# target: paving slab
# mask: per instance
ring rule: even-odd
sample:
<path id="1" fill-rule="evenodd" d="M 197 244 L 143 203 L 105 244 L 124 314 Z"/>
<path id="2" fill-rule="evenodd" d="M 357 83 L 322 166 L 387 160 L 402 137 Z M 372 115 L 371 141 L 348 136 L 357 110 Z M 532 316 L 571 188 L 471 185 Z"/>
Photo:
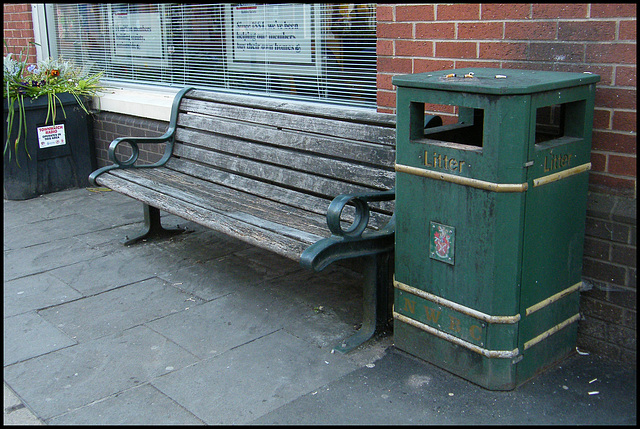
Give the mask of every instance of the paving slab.
<path id="1" fill-rule="evenodd" d="M 44 308 L 81 298 L 83 295 L 66 283 L 51 275 L 51 271 L 24 277 L 4 282 L 3 306 L 4 310 L 4 317 L 9 317 L 14 315 Z"/>
<path id="2" fill-rule="evenodd" d="M 280 407 L 302 395 L 309 393 L 353 371 L 357 367 L 347 360 L 311 345 L 281 330 L 239 347 L 152 381 L 153 385 L 209 425 L 232 424 L 246 424 L 271 411 Z"/>
<path id="3" fill-rule="evenodd" d="M 47 425 L 192 425 L 204 425 L 204 422 L 149 384 L 144 384 L 116 394 L 48 420 Z"/>
<path id="4" fill-rule="evenodd" d="M 35 312 L 28 312 L 3 319 L 4 329 L 3 345 L 4 355 L 4 363 L 5 367 L 9 365 L 29 359 L 71 346 L 76 344 L 76 341 L 62 332 Z"/>
<path id="5" fill-rule="evenodd" d="M 11 389 L 4 382 L 4 405 L 3 422 L 5 426 L 12 425 L 43 425 L 44 423 L 39 419 L 28 409 Z"/>
<path id="6" fill-rule="evenodd" d="M 157 319 L 146 324 L 155 331 L 170 339 L 201 359 L 205 359 L 225 352 L 231 349 L 250 342 L 281 329 L 286 322 L 276 313 L 271 311 L 267 300 L 263 299 L 251 301 L 246 299 L 246 295 L 230 294 L 201 305 L 192 305 L 188 310 Z"/>
<path id="7" fill-rule="evenodd" d="M 72 237 L 41 244 L 13 249 L 4 251 L 4 280 L 6 281 L 29 275 L 36 274 L 90 259 L 105 255 L 110 253 L 103 248 L 96 248 L 88 246 L 84 243 L 75 237 Z M 41 232 L 45 234 L 46 230 Z"/>
<path id="8" fill-rule="evenodd" d="M 4 380 L 14 391 L 19 392 L 21 397 L 39 417 L 46 420 L 60 415 L 144 383 L 160 376 L 192 364 L 198 361 L 196 357 L 162 336 L 143 326 L 139 326 L 116 334 L 63 349 L 5 367 L 4 372 Z"/>
<path id="9" fill-rule="evenodd" d="M 48 308 L 40 311 L 39 315 L 78 342 L 82 342 L 117 333 L 152 320 L 174 313 L 181 312 L 190 307 L 195 306 L 202 301 L 192 295 L 186 293 L 157 278 L 145 280 L 82 299 Z"/>

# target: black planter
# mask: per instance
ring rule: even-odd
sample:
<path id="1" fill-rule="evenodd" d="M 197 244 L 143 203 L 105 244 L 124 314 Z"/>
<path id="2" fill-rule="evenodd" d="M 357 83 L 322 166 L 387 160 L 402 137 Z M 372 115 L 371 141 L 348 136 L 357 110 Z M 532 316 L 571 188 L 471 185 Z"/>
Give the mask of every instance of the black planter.
<path id="1" fill-rule="evenodd" d="M 57 94 L 64 108 L 65 116 L 59 103 L 56 101 L 57 112 L 55 126 L 63 125 L 63 129 L 52 130 L 54 122 L 51 117 L 46 124 L 48 97 L 44 96 L 36 99 L 25 98 L 25 116 L 27 127 L 26 143 L 30 157 L 28 157 L 24 149 L 24 130 L 17 154 L 12 149 L 11 161 L 8 150 L 4 156 L 4 180 L 3 184 L 4 198 L 11 200 L 25 200 L 44 194 L 69 189 L 89 186 L 88 177 L 91 172 L 96 169 L 91 118 L 79 105 L 73 95 L 67 93 Z M 16 109 L 11 142 L 16 139 L 19 122 L 19 114 Z M 7 138 L 7 121 L 8 103 L 4 100 L 4 143 Z M 64 136 L 64 140 L 47 138 L 52 136 L 57 137 Z M 55 132 L 46 134 L 46 130 Z M 14 105 L 17 110 L 17 101 Z"/>

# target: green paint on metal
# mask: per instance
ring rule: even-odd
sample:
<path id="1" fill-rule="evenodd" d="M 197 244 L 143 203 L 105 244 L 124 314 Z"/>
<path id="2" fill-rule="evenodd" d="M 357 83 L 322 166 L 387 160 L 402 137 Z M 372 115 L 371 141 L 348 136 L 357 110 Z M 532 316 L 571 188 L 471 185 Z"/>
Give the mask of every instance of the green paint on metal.
<path id="1" fill-rule="evenodd" d="M 398 282 L 426 293 L 417 295 L 395 288 L 394 339 L 396 346 L 489 389 L 511 390 L 575 349 L 580 292 L 571 286 L 580 283 L 595 90 L 599 77 L 593 74 L 471 68 L 393 77 L 393 82 L 397 87 L 397 111 L 395 277 Z M 443 104 L 448 112 L 457 112 L 458 122 L 444 121 L 442 125 L 424 129 L 425 107 Z M 480 324 L 476 314 L 520 316 L 511 324 Z M 435 296 L 458 305 L 446 307 L 419 296 Z M 541 117 L 548 112 L 560 120 L 541 125 Z M 527 308 L 535 306 L 538 311 L 526 313 Z"/>

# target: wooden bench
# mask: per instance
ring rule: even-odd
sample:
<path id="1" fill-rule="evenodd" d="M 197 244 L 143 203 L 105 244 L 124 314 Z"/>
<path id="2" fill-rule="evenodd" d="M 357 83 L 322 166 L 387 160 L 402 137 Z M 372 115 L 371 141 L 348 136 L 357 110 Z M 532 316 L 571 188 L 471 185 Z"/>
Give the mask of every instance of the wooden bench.
<path id="1" fill-rule="evenodd" d="M 364 110 L 184 88 L 175 96 L 168 131 L 160 138 L 132 137 L 116 138 L 109 146 L 109 156 L 114 164 L 94 171 L 89 178 L 92 185 L 106 187 L 143 202 L 145 229 L 141 235 L 125 242 L 131 244 L 141 239 L 174 233 L 161 226 L 159 209 L 295 260 L 308 269 L 319 271 L 335 261 L 363 256 L 364 283 L 363 324 L 359 331 L 336 347 L 338 351 L 347 352 L 370 338 L 386 319 L 390 287 L 389 260 L 394 244 L 395 116 Z M 158 163 L 143 165 L 138 160 L 140 144 L 165 144 L 164 154 Z M 132 156 L 122 160 L 122 149 L 127 149 Z"/>

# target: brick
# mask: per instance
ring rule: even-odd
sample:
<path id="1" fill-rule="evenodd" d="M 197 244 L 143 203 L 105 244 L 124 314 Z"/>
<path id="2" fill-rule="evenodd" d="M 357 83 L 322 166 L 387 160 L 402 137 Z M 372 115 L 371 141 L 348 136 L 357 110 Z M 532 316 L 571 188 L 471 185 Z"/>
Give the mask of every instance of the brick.
<path id="1" fill-rule="evenodd" d="M 603 320 L 620 324 L 623 320 L 625 310 L 619 307 L 606 302 L 594 299 L 589 296 L 583 296 L 581 300 L 581 311 L 593 317 Z"/>
<path id="2" fill-rule="evenodd" d="M 613 84 L 613 66 L 606 65 L 583 64 L 579 63 L 575 64 L 571 63 L 556 63 L 554 70 L 566 72 L 579 72 L 577 73 L 589 72 L 600 75 L 601 79 L 598 85 L 601 86 L 609 86 Z"/>
<path id="3" fill-rule="evenodd" d="M 618 131 L 637 132 L 637 116 L 636 112 L 620 111 L 614 110 L 613 115 L 612 125 L 612 129 Z"/>
<path id="4" fill-rule="evenodd" d="M 607 159 L 606 155 L 596 152 L 592 150 L 591 157 L 591 161 L 590 159 L 592 166 L 591 171 L 598 172 L 605 172 L 606 168 Z"/>
<path id="5" fill-rule="evenodd" d="M 532 5 L 532 19 L 547 18 L 553 19 L 574 18 L 578 19 L 583 18 L 587 18 L 589 9 L 587 4 L 556 3 L 552 4 L 533 4 Z"/>
<path id="6" fill-rule="evenodd" d="M 609 242 L 585 236 L 584 247 L 584 256 L 604 261 L 609 261 L 610 250 L 611 246 L 610 246 Z"/>
<path id="7" fill-rule="evenodd" d="M 603 321 L 590 317 L 585 317 L 585 320 L 581 320 L 579 323 L 578 334 L 581 338 L 587 336 L 601 339 L 605 338 L 606 325 Z M 581 312 L 583 312 L 582 305 L 581 306 Z"/>
<path id="8" fill-rule="evenodd" d="M 402 39 L 411 39 L 413 31 L 413 25 L 406 23 L 378 23 L 377 28 L 377 37 L 381 38 Z"/>
<path id="9" fill-rule="evenodd" d="M 412 73 L 412 60 L 408 58 L 378 58 L 378 72 L 387 73 L 394 73 L 403 74 Z"/>
<path id="10" fill-rule="evenodd" d="M 608 168 L 608 172 L 615 175 L 634 177 L 636 177 L 636 156 L 619 156 L 614 154 L 610 154 L 607 166 Z"/>
<path id="11" fill-rule="evenodd" d="M 481 20 L 500 20 L 525 19 L 530 18 L 531 10 L 531 5 L 524 3 L 512 3 L 508 4 L 488 3 L 483 3 L 481 6 Z"/>
<path id="12" fill-rule="evenodd" d="M 595 105 L 599 107 L 606 107 L 614 109 L 636 109 L 636 90 L 605 87 L 597 87 L 596 90 L 595 101 Z"/>
<path id="13" fill-rule="evenodd" d="M 477 58 L 476 51 L 476 42 L 435 42 L 435 49 L 436 57 L 445 58 Z"/>
<path id="14" fill-rule="evenodd" d="M 434 5 L 429 4 L 427 5 L 421 4 L 423 5 L 400 5 L 396 6 L 396 21 L 400 22 L 415 21 L 430 21 L 434 20 Z"/>
<path id="15" fill-rule="evenodd" d="M 574 63 L 583 61 L 585 54 L 585 48 L 583 44 L 571 43 L 562 43 L 538 42 L 536 43 L 531 43 L 528 58 L 529 60 L 538 61 L 567 62 Z"/>
<path id="16" fill-rule="evenodd" d="M 484 22 L 474 23 L 462 22 L 458 24 L 458 39 L 503 39 L 503 32 L 504 24 L 501 22 Z"/>
<path id="17" fill-rule="evenodd" d="M 598 129 L 611 130 L 611 110 L 595 109 L 594 112 L 593 128 Z"/>
<path id="18" fill-rule="evenodd" d="M 611 260 L 618 264 L 630 267 L 637 267 L 637 252 L 636 247 L 626 246 L 614 244 L 611 249 Z"/>
<path id="19" fill-rule="evenodd" d="M 467 60 L 455 60 L 455 68 L 493 68 L 500 69 L 500 62 L 489 61 Z"/>
<path id="20" fill-rule="evenodd" d="M 429 57 L 433 56 L 433 42 L 429 41 L 403 40 L 397 40 L 395 43 L 395 55 L 398 56 L 425 57 Z"/>
<path id="21" fill-rule="evenodd" d="M 390 74 L 382 73 L 378 73 L 377 78 L 377 89 L 382 90 L 393 90 L 392 77 L 394 75 Z"/>
<path id="22" fill-rule="evenodd" d="M 482 59 L 505 60 L 523 60 L 527 59 L 528 43 L 508 42 L 480 42 L 479 47 L 479 53 L 478 58 Z"/>
<path id="23" fill-rule="evenodd" d="M 377 90 L 377 105 L 380 107 L 386 107 L 395 108 L 396 97 L 395 92 L 387 91 L 383 91 Z"/>
<path id="24" fill-rule="evenodd" d="M 558 23 L 558 40 L 564 40 L 575 41 L 579 40 L 584 41 L 613 41 L 616 37 L 616 21 L 562 21 Z"/>
<path id="25" fill-rule="evenodd" d="M 414 73 L 418 73 L 434 71 L 447 70 L 453 69 L 455 62 L 452 60 L 430 59 L 414 59 Z"/>
<path id="26" fill-rule="evenodd" d="M 637 86 L 637 80 L 636 67 L 632 67 L 618 66 L 617 68 L 616 66 L 615 83 L 616 86 Z"/>
<path id="27" fill-rule="evenodd" d="M 592 192 L 608 193 L 608 194 L 632 198 L 636 196 L 636 179 L 614 177 L 606 174 L 597 173 L 592 171 L 589 176 L 589 190 Z"/>
<path id="28" fill-rule="evenodd" d="M 585 227 L 590 236 L 618 243 L 627 244 L 630 230 L 629 226 L 621 223 L 608 221 L 606 220 L 591 218 L 587 218 Z"/>
<path id="29" fill-rule="evenodd" d="M 628 17 L 637 17 L 637 5 L 634 3 L 617 4 L 607 3 L 593 3 L 591 6 L 591 17 L 594 18 Z"/>
<path id="30" fill-rule="evenodd" d="M 376 9 L 376 19 L 378 23 L 385 22 L 390 22 L 394 20 L 394 7 L 392 6 L 381 4 L 377 4 Z"/>
<path id="31" fill-rule="evenodd" d="M 436 4 L 436 19 L 439 21 L 451 21 L 474 20 L 480 20 L 480 4 Z"/>
<path id="32" fill-rule="evenodd" d="M 455 24 L 453 23 L 429 22 L 431 23 L 416 23 L 415 28 L 415 35 L 416 39 L 454 39 L 455 35 Z"/>
<path id="33" fill-rule="evenodd" d="M 628 64 L 635 64 L 637 59 L 635 43 L 609 43 L 603 44 L 597 43 L 588 43 L 586 49 L 586 55 L 585 62 L 590 63 L 605 63 Z"/>
<path id="34" fill-rule="evenodd" d="M 618 40 L 629 40 L 636 41 L 637 37 L 637 22 L 636 19 L 628 21 L 621 21 L 620 23 Z"/>
<path id="35" fill-rule="evenodd" d="M 556 37 L 558 22 L 542 21 L 535 21 L 533 22 L 505 22 L 505 34 L 504 38 L 510 40 L 554 40 Z"/>
<path id="36" fill-rule="evenodd" d="M 446 116 L 451 120 L 455 112 L 455 106 L 435 104 L 429 103 L 425 103 L 425 111 L 432 114 L 443 114 L 443 123 Z M 452 121 L 452 123 L 456 121 Z"/>
<path id="37" fill-rule="evenodd" d="M 390 40 L 382 40 L 378 39 L 376 43 L 376 52 L 377 56 L 392 56 L 394 53 L 394 41 Z"/>

